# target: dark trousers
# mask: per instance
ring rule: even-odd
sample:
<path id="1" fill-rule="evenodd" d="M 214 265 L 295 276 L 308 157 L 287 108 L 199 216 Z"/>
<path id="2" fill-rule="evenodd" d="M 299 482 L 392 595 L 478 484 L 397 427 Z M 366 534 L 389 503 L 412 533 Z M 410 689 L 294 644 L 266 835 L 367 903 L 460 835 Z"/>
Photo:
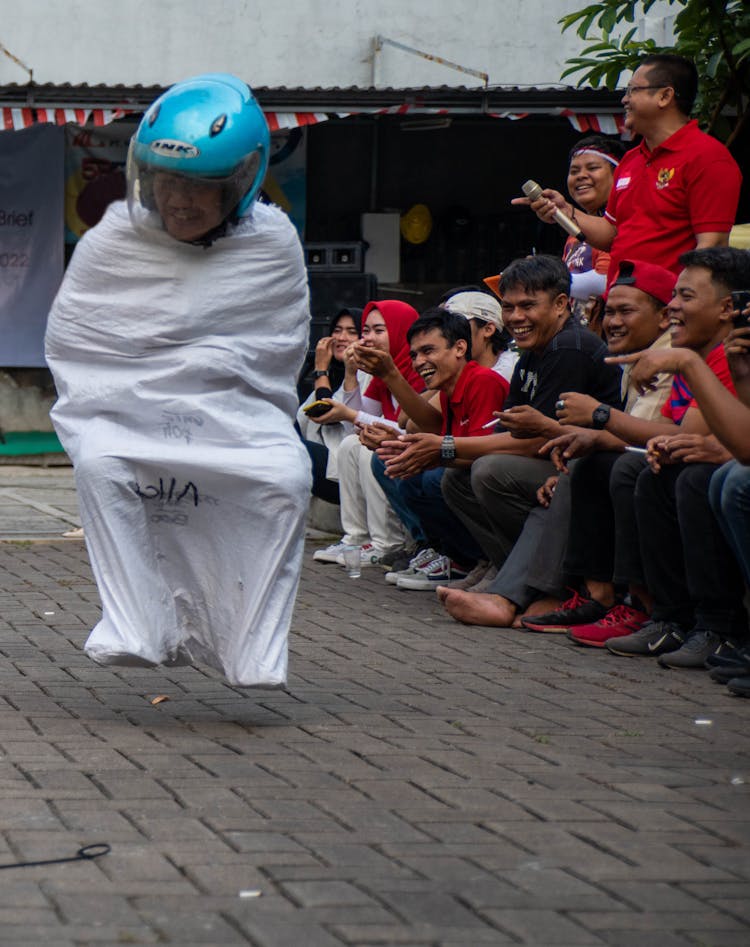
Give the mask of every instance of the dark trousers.
<path id="1" fill-rule="evenodd" d="M 737 564 L 709 504 L 709 482 L 719 465 L 700 463 L 667 465 L 656 475 L 647 467 L 638 476 L 634 496 L 641 552 L 647 586 L 655 601 L 653 620 L 672 621 L 687 629 L 695 625 L 709 630 L 724 638 L 740 642 L 747 636 L 747 621 L 742 601 L 745 588 Z"/>
<path id="2" fill-rule="evenodd" d="M 620 585 L 644 584 L 637 525 L 634 507 L 634 493 L 636 480 L 647 464 L 640 454 L 605 451 L 580 458 L 571 469 L 571 515 L 565 569 L 567 574 Z"/>
<path id="3" fill-rule="evenodd" d="M 303 442 L 311 458 L 313 478 L 312 495 L 333 504 L 340 504 L 339 486 L 337 482 L 325 478 L 328 459 L 328 450 L 324 445 L 303 439 Z"/>
<path id="4" fill-rule="evenodd" d="M 731 461 L 718 469 L 712 477 L 709 492 L 709 501 L 719 524 L 738 562 L 747 587 L 750 588 L 750 466 L 741 464 L 737 461 Z"/>
<path id="5" fill-rule="evenodd" d="M 563 566 L 568 537 L 568 529 L 570 517 L 570 477 L 561 474 L 549 507 L 536 506 L 529 512 L 522 530 L 509 555 L 486 591 L 493 594 L 501 595 L 515 604 L 519 609 L 524 610 L 542 594 L 564 598 L 565 576 Z M 572 466 L 578 464 L 577 460 L 572 462 Z"/>
<path id="6" fill-rule="evenodd" d="M 470 468 L 447 468 L 442 483 L 443 495 L 447 503 L 485 552 L 485 557 L 499 568 L 504 564 L 521 532 L 529 512 L 537 505 L 536 490 L 556 470 L 550 461 L 510 454 L 492 454 L 479 457 Z"/>
<path id="7" fill-rule="evenodd" d="M 383 491 L 391 506 L 416 543 L 420 546 L 424 545 L 429 541 L 421 523 L 420 519 L 404 500 L 398 479 L 388 477 L 385 472 L 385 462 L 373 451 L 371 462 L 371 468 L 374 476 Z"/>

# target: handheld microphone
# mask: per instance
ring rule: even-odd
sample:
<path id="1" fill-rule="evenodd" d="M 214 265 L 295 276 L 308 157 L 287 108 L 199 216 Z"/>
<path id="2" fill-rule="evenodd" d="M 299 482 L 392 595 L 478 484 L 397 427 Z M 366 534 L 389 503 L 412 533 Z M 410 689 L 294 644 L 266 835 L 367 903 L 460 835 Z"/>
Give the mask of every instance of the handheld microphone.
<path id="1" fill-rule="evenodd" d="M 560 210 L 556 208 L 554 214 L 554 219 L 557 224 L 563 228 L 566 232 L 580 241 L 584 241 L 585 237 L 576 223 Z M 525 196 L 533 201 L 542 197 L 542 188 L 538 183 L 532 180 L 527 180 L 522 186 L 522 190 Z"/>

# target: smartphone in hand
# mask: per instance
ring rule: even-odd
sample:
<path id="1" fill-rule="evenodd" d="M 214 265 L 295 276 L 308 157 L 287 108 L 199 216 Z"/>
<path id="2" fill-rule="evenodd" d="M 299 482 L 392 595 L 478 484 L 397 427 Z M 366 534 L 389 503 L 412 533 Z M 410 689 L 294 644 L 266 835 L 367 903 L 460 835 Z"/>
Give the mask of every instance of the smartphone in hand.
<path id="1" fill-rule="evenodd" d="M 736 328 L 744 328 L 750 326 L 750 315 L 742 312 L 750 306 L 750 290 L 737 290 L 731 292 L 733 308 L 738 311 L 733 317 L 733 323 Z"/>
<path id="2" fill-rule="evenodd" d="M 308 417 L 317 418 L 322 416 L 330 411 L 332 407 L 332 404 L 326 401 L 316 400 L 303 407 L 303 411 Z"/>

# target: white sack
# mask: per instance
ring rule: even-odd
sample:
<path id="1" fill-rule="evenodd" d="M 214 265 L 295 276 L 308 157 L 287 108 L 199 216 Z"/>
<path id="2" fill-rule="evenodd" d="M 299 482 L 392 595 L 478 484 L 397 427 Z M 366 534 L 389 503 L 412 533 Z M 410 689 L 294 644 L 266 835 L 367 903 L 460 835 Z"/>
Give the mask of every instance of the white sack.
<path id="1" fill-rule="evenodd" d="M 281 210 L 260 204 L 228 235 L 207 248 L 180 243 L 161 231 L 134 230 L 124 202 L 111 205 L 101 223 L 80 240 L 50 315 L 45 350 L 60 396 L 51 414 L 58 434 L 74 464 L 83 528 L 103 606 L 103 616 L 86 643 L 86 652 L 98 663 L 173 663 L 198 658 L 223 672 L 231 684 L 280 685 L 286 681 L 288 631 L 299 576 L 310 483 L 310 460 L 293 427 L 296 404 L 295 381 L 307 348 L 309 315 L 305 269 L 296 232 Z"/>

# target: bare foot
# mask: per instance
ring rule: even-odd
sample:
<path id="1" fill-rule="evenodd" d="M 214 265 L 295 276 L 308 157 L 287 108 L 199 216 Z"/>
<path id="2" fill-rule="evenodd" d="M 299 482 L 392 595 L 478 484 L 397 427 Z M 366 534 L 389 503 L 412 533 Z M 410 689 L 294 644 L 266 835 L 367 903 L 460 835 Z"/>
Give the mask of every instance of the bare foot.
<path id="1" fill-rule="evenodd" d="M 437 596 L 440 602 L 444 604 L 447 596 L 450 592 L 454 590 L 447 586 L 436 586 L 436 592 Z"/>
<path id="2" fill-rule="evenodd" d="M 507 599 L 499 595 L 484 593 L 475 593 L 461 590 L 447 589 L 446 594 L 442 600 L 444 606 L 451 616 L 466 624 L 505 628 L 511 627 L 516 613 L 516 606 Z"/>
<path id="3" fill-rule="evenodd" d="M 562 603 L 562 600 L 550 597 L 541 598 L 530 604 L 524 613 L 516 617 L 513 624 L 513 628 L 523 628 L 521 621 L 522 618 L 545 614 L 557 610 Z"/>

